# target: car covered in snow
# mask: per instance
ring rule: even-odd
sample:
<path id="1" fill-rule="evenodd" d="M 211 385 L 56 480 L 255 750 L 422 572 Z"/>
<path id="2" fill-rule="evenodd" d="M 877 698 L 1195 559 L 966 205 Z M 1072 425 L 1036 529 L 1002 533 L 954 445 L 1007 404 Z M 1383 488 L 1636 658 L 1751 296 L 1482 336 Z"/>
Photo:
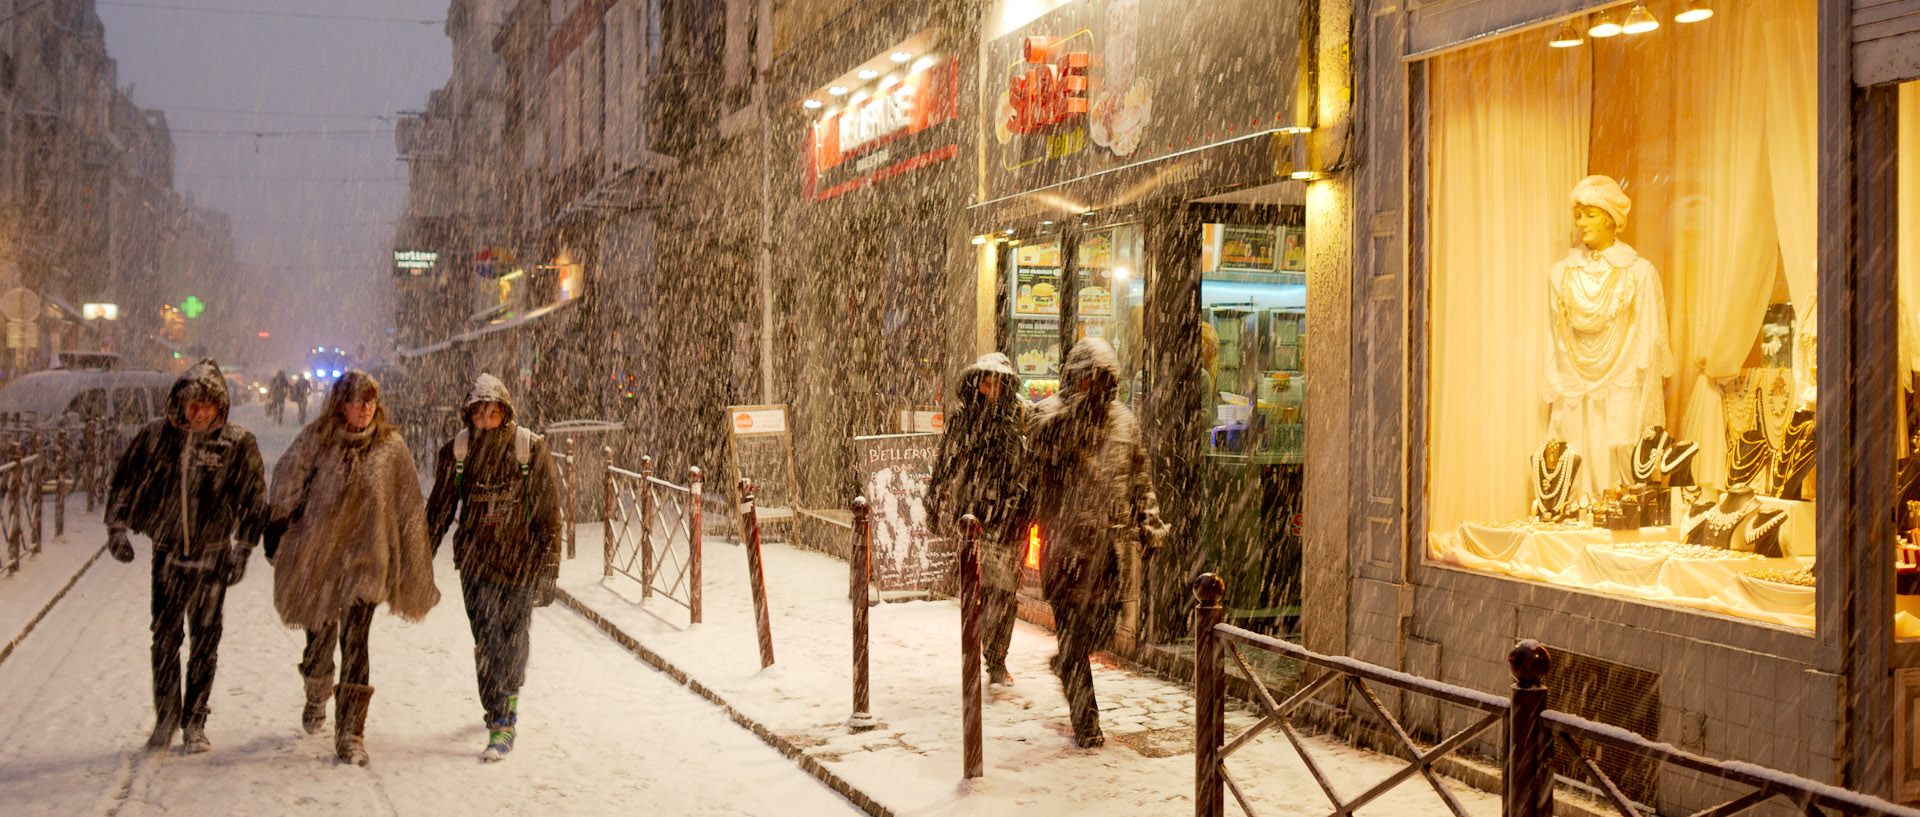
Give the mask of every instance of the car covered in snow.
<path id="1" fill-rule="evenodd" d="M 131 435 L 141 425 L 164 412 L 169 392 L 177 376 L 156 370 L 75 368 L 46 370 L 22 376 L 0 389 L 0 416 L 17 417 L 36 428 L 55 428 L 105 417 L 118 427 L 123 437 Z"/>

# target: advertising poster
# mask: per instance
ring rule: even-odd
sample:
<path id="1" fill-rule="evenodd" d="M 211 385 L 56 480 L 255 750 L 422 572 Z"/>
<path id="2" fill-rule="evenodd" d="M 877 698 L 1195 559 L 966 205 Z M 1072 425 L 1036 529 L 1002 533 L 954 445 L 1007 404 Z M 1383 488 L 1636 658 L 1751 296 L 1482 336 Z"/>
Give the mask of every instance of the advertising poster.
<path id="1" fill-rule="evenodd" d="M 872 576 L 881 591 L 951 591 L 957 542 L 934 536 L 929 530 L 924 500 L 941 435 L 921 433 L 854 437 L 853 443 L 856 474 L 860 491 L 871 507 Z"/>
<path id="2" fill-rule="evenodd" d="M 1227 226 L 1222 230 L 1221 269 L 1269 272 L 1275 271 L 1275 227 L 1251 227 Z"/>
<path id="3" fill-rule="evenodd" d="M 1281 269 L 1288 271 L 1306 271 L 1306 234 L 1303 228 L 1297 227 L 1286 228 Z"/>
<path id="4" fill-rule="evenodd" d="M 731 431 L 730 444 L 734 473 L 732 483 L 736 487 L 740 478 L 752 479 L 755 491 L 755 509 L 758 520 L 762 522 L 791 520 L 794 514 L 794 476 L 791 441 L 784 404 L 732 406 L 728 409 Z"/>
<path id="5" fill-rule="evenodd" d="M 1060 331 L 1056 323 L 1049 321 L 1017 321 L 1014 328 L 1013 353 L 1016 370 L 1022 377 L 1056 377 L 1061 357 L 1060 340 Z"/>
<path id="6" fill-rule="evenodd" d="M 1015 315 L 1057 316 L 1060 311 L 1060 269 L 1052 267 L 1023 267 L 1017 267 L 1014 311 Z"/>

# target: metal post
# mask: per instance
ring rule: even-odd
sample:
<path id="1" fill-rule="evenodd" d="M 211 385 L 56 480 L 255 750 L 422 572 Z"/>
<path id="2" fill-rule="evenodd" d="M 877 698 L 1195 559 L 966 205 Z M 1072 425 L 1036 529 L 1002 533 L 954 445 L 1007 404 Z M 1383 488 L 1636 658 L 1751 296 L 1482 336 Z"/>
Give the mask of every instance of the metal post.
<path id="1" fill-rule="evenodd" d="M 22 516 L 24 511 L 24 481 L 27 465 L 23 460 L 23 445 L 16 439 L 9 444 L 9 456 L 12 466 L 9 476 L 8 489 L 11 522 L 8 533 L 10 542 L 10 547 L 15 554 L 24 552 L 25 534 Z"/>
<path id="2" fill-rule="evenodd" d="M 981 527 L 978 518 L 966 513 L 960 520 L 964 535 L 961 551 L 960 604 L 962 614 L 961 629 L 962 650 L 963 778 L 968 779 L 983 777 L 983 749 L 981 701 L 980 574 L 978 539 Z"/>
<path id="3" fill-rule="evenodd" d="M 55 537 L 59 538 L 64 536 L 65 503 L 67 496 L 67 479 L 70 463 L 67 452 L 68 438 L 67 430 L 62 429 L 57 432 L 56 439 L 54 472 L 55 476 Z"/>
<path id="4" fill-rule="evenodd" d="M 1193 592 L 1198 602 L 1195 614 L 1196 785 L 1195 797 L 1196 817 L 1222 817 L 1224 810 L 1224 780 L 1220 753 L 1225 740 L 1224 719 L 1225 685 L 1223 645 L 1214 628 L 1224 621 L 1224 609 L 1220 603 L 1225 591 L 1224 582 L 1216 574 L 1206 573 L 1194 580 Z"/>
<path id="5" fill-rule="evenodd" d="M 567 461 L 566 510 L 567 514 L 566 549 L 566 559 L 576 558 L 578 519 L 579 461 L 576 453 L 575 438 L 569 435 L 565 441 L 565 454 Z"/>
<path id="6" fill-rule="evenodd" d="M 1550 668 L 1551 660 L 1548 651 L 1536 641 L 1529 639 L 1518 643 L 1507 656 L 1514 681 L 1508 724 L 1508 752 L 1503 817 L 1553 817 L 1552 734 L 1541 717 L 1547 706 L 1548 691 L 1543 682 Z"/>
<path id="7" fill-rule="evenodd" d="M 652 482 L 653 474 L 653 461 L 651 456 L 642 456 L 640 465 L 643 478 L 639 489 L 640 515 L 640 531 L 636 543 L 640 551 L 643 600 L 651 597 L 653 589 L 654 567 L 652 540 L 655 518 L 655 505 Z"/>
<path id="8" fill-rule="evenodd" d="M 697 624 L 702 622 L 703 535 L 702 528 L 703 470 L 697 466 L 689 466 L 689 487 L 692 493 L 691 499 L 692 503 L 688 550 L 689 568 L 689 602 L 691 623 Z"/>
<path id="9" fill-rule="evenodd" d="M 604 502 L 603 525 L 603 578 L 610 578 L 613 574 L 612 566 L 614 555 L 615 538 L 614 533 L 614 516 L 617 509 L 612 469 L 612 450 L 610 446 L 603 446 L 603 496 Z"/>
<path id="10" fill-rule="evenodd" d="M 28 472 L 30 478 L 25 487 L 26 498 L 32 519 L 32 533 L 33 553 L 37 555 L 42 552 L 44 537 L 44 508 L 42 487 L 46 470 L 46 458 L 36 436 L 29 436 L 29 449 L 33 452 L 30 456 L 32 465 Z"/>
<path id="11" fill-rule="evenodd" d="M 850 546 L 849 600 L 852 614 L 853 712 L 848 723 L 850 731 L 858 732 L 873 729 L 877 724 L 870 707 L 869 638 L 869 606 L 870 510 L 869 504 L 864 497 L 856 496 L 852 502 L 853 536 Z"/>
<path id="12" fill-rule="evenodd" d="M 757 631 L 762 667 L 771 666 L 775 661 L 774 657 L 764 576 L 760 534 L 754 506 L 754 489 L 750 479 L 742 478 L 738 486 L 742 500 L 741 509 L 742 525 L 745 532 L 750 575 L 749 579 L 756 619 Z"/>
<path id="13" fill-rule="evenodd" d="M 89 420 L 83 425 L 83 446 L 82 465 L 86 494 L 86 511 L 90 514 L 95 513 L 97 493 L 95 461 L 97 457 L 95 421 Z"/>

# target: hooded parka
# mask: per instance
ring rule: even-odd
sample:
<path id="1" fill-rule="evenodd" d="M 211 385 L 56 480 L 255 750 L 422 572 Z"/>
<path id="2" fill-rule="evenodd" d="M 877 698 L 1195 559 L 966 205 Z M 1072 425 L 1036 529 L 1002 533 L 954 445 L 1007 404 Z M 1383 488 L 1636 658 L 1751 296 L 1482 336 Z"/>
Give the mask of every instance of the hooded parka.
<path id="1" fill-rule="evenodd" d="M 357 382 L 373 383 L 371 376 L 354 369 L 331 392 L 320 416 L 303 428 L 276 465 L 271 494 L 271 519 L 291 519 L 279 546 L 275 562 L 275 605 L 285 625 L 318 631 L 354 603 L 387 604 L 393 613 L 408 621 L 420 621 L 441 597 L 434 584 L 424 502 L 411 455 L 400 434 L 386 422 L 384 405 L 378 408 L 371 424 L 360 432 L 349 432 L 338 419 Z"/>
<path id="2" fill-rule="evenodd" d="M 170 390 L 164 417 L 149 421 L 135 436 L 117 462 L 110 485 L 105 518 L 110 527 L 125 526 L 152 539 L 157 552 L 170 553 L 175 560 L 189 562 L 224 553 L 230 540 L 251 548 L 265 523 L 265 472 L 252 432 L 228 422 L 229 400 L 224 378 L 216 362 L 206 358 L 188 369 Z M 214 403 L 218 408 L 217 420 L 204 432 L 193 432 L 186 416 L 186 403 L 196 399 Z"/>
<path id="3" fill-rule="evenodd" d="M 1090 394 L 1077 387 L 1082 381 L 1103 377 L 1108 385 L 1120 383 L 1120 370 L 1114 350 L 1101 339 L 1087 338 L 1075 343 L 1062 367 L 1063 390 L 1036 405 L 1029 435 L 1028 517 L 1039 526 L 1042 543 L 1042 580 L 1050 599 L 1061 593 L 1094 610 L 1119 605 L 1119 628 L 1131 631 L 1136 626 L 1142 579 L 1142 547 L 1157 547 L 1168 529 L 1161 519 L 1137 420 L 1128 406 L 1103 394 Z"/>
<path id="4" fill-rule="evenodd" d="M 504 382 L 485 372 L 477 377 L 461 407 L 469 441 L 466 459 L 456 475 L 455 443 L 451 440 L 438 451 L 433 491 L 427 505 L 430 538 L 435 550 L 458 514 L 458 528 L 454 537 L 454 561 L 461 574 L 475 575 L 496 583 L 523 584 L 537 579 L 544 564 L 559 565 L 562 529 L 559 484 L 545 439 L 533 434 L 529 462 L 524 472 L 516 457 L 513 442 L 517 430 L 514 407 Z M 472 409 L 485 402 L 499 403 L 506 420 L 496 429 L 482 430 L 472 427 Z"/>
<path id="5" fill-rule="evenodd" d="M 1018 376 L 1005 353 L 994 352 L 981 355 L 958 379 L 957 410 L 948 415 L 927 490 L 929 516 L 944 524 L 956 524 L 959 517 L 971 513 L 982 522 L 982 583 L 989 587 L 1010 590 L 1017 589 L 1019 531 L 1014 519 L 1020 505 L 1021 483 L 1026 457 L 1025 429 L 1030 408 L 1018 393 Z M 1003 382 L 999 400 L 991 402 L 979 391 L 980 383 L 990 377 Z"/>

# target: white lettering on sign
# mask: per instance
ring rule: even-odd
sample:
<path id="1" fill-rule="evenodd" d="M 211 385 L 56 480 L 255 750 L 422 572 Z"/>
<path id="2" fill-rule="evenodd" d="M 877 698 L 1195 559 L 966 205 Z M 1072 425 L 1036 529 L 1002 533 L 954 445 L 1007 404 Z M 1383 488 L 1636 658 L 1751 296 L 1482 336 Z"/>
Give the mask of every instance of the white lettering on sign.
<path id="1" fill-rule="evenodd" d="M 850 154 L 873 142 L 910 127 L 915 97 L 915 86 L 904 82 L 893 86 L 843 112 L 839 118 L 839 149 L 844 154 Z"/>
<path id="2" fill-rule="evenodd" d="M 731 412 L 733 433 L 739 435 L 781 433 L 787 430 L 784 409 L 778 408 L 768 409 L 736 409 Z"/>
<path id="3" fill-rule="evenodd" d="M 886 148 L 881 148 L 859 159 L 855 164 L 857 171 L 863 173 L 867 172 L 886 163 L 890 156 L 890 150 Z"/>

